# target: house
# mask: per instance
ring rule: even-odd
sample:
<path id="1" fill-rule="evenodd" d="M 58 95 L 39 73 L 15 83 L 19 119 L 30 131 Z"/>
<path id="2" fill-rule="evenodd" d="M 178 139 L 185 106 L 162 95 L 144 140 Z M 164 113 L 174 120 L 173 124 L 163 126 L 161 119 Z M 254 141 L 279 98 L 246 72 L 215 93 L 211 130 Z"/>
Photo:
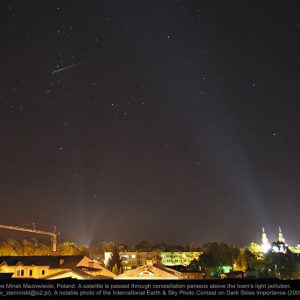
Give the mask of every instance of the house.
<path id="1" fill-rule="evenodd" d="M 252 269 L 248 268 L 245 273 L 244 276 L 245 278 L 249 279 L 253 279 L 257 278 L 257 273 L 255 269 Z"/>
<path id="2" fill-rule="evenodd" d="M 0 273 L 0 280 L 3 279 L 11 279 L 13 275 L 13 273 Z"/>
<path id="3" fill-rule="evenodd" d="M 244 278 L 244 272 L 242 271 L 229 271 L 231 272 L 221 274 L 221 279 L 240 279 Z"/>
<path id="4" fill-rule="evenodd" d="M 205 275 L 202 272 L 194 270 L 194 269 L 181 265 L 177 266 L 167 266 L 169 267 L 163 266 L 156 266 L 159 268 L 165 271 L 178 277 L 179 279 L 184 280 L 189 279 L 187 280 L 198 279 L 204 279 Z"/>
<path id="5" fill-rule="evenodd" d="M 152 260 L 153 264 L 157 264 L 167 266 L 174 266 L 179 265 L 188 266 L 193 260 L 197 260 L 202 253 L 200 252 L 169 252 L 151 251 L 146 252 L 120 252 L 120 257 L 122 261 L 122 265 L 125 270 L 133 269 L 137 267 L 145 265 L 147 261 Z M 107 266 L 112 254 L 111 252 L 105 252 L 104 257 L 104 264 Z"/>
<path id="6" fill-rule="evenodd" d="M 161 260 L 162 260 L 160 252 L 152 251 L 148 251 L 150 252 L 120 252 L 120 258 L 122 262 L 122 265 L 125 271 L 126 270 L 132 269 L 145 265 L 150 259 L 153 263 L 160 264 L 161 264 Z M 104 255 L 104 262 L 105 266 L 107 266 L 111 257 L 112 253 L 110 252 L 105 252 Z"/>
<path id="7" fill-rule="evenodd" d="M 100 264 L 100 263 L 82 255 L 76 255 L 72 256 L 4 256 L 0 257 L 0 274 L 7 273 L 13 273 L 12 278 L 22 278 L 45 279 L 68 278 L 76 278 L 78 279 L 97 278 L 113 279 L 115 275 Z"/>
<path id="8" fill-rule="evenodd" d="M 70 279 L 89 280 L 110 280 L 114 278 L 105 276 L 97 275 L 92 275 L 83 270 L 79 268 L 73 268 L 68 270 L 68 269 L 60 271 L 60 272 L 45 276 L 40 279 L 54 280 L 63 279 Z"/>
<path id="9" fill-rule="evenodd" d="M 117 280 L 122 279 L 127 279 L 125 280 L 132 279 L 139 279 L 137 280 L 145 279 L 149 280 L 150 279 L 173 279 L 175 280 L 180 278 L 175 274 L 172 274 L 155 265 L 153 265 L 152 261 L 146 261 L 148 262 L 144 265 L 131 270 L 127 270 L 123 273 L 113 278 Z"/>

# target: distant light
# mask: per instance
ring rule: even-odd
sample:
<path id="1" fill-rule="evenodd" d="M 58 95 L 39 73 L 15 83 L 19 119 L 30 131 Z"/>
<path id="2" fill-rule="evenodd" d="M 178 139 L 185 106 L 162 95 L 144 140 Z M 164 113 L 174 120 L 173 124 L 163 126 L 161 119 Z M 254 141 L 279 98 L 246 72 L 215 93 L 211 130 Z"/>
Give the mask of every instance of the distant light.
<path id="1" fill-rule="evenodd" d="M 271 245 L 269 244 L 264 244 L 260 247 L 262 247 L 262 252 L 265 253 L 269 252 L 270 248 L 271 250 Z"/>

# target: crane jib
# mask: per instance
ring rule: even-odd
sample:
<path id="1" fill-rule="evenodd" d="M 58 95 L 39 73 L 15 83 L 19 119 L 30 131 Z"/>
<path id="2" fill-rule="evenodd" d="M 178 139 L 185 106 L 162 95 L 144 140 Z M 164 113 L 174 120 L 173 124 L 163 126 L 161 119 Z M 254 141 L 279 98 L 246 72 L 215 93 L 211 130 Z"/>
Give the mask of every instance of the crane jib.
<path id="1" fill-rule="evenodd" d="M 55 232 L 49 232 L 35 229 L 25 228 L 17 226 L 1 225 L 0 223 L 0 228 L 4 229 L 20 231 L 34 233 L 46 235 L 49 235 L 51 238 L 51 251 L 53 252 L 57 252 L 57 233 Z"/>

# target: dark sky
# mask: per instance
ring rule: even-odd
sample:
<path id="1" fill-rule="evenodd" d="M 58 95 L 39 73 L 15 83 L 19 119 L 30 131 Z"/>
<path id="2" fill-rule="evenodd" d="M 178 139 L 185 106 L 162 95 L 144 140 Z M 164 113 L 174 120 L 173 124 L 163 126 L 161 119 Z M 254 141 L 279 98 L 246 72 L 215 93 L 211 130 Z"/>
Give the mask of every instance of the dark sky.
<path id="1" fill-rule="evenodd" d="M 300 137 L 300 1 L 181 1 L 154 0 L 58 1 L 0 1 L 0 174 L 1 223 L 13 225 L 27 224 L 33 221 L 58 227 L 63 238 L 87 244 L 94 239 L 133 243 L 146 239 L 156 242 L 183 244 L 193 241 L 200 244 L 214 240 L 243 245 L 260 240 L 261 225 L 265 227 L 271 241 L 275 240 L 279 224 L 289 244 L 299 243 Z"/>

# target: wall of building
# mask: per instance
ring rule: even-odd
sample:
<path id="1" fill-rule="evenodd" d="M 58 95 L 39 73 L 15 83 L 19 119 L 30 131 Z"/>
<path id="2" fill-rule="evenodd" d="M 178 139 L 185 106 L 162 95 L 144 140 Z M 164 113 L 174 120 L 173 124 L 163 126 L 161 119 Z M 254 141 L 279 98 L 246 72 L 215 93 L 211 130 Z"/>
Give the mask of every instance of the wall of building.
<path id="1" fill-rule="evenodd" d="M 50 266 L 23 266 L 19 265 L 17 266 L 1 266 L 0 269 L 0 273 L 13 273 L 13 278 L 31 278 L 38 279 L 42 277 L 54 274 L 66 269 L 53 269 L 48 267 Z"/>
<path id="2" fill-rule="evenodd" d="M 188 266 L 193 259 L 198 259 L 202 252 L 120 252 L 120 257 L 122 260 L 124 269 L 126 270 L 133 269 L 140 266 L 144 265 L 150 260 L 155 264 L 159 264 L 167 266 L 174 266 L 179 265 Z M 105 252 L 104 257 L 104 263 L 107 267 L 112 252 Z"/>

